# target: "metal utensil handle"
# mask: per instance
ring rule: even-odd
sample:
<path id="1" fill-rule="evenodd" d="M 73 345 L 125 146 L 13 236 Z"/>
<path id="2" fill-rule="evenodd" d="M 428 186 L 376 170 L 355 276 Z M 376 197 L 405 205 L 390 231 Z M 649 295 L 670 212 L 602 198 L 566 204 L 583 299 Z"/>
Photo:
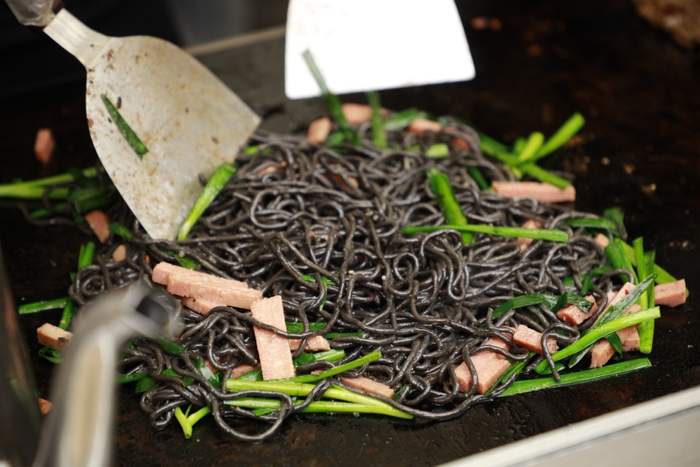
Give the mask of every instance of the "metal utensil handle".
<path id="1" fill-rule="evenodd" d="M 13 13 L 20 23 L 26 26 L 36 26 L 43 27 L 50 23 L 54 16 L 54 6 L 58 6 L 60 0 L 6 0 Z"/>

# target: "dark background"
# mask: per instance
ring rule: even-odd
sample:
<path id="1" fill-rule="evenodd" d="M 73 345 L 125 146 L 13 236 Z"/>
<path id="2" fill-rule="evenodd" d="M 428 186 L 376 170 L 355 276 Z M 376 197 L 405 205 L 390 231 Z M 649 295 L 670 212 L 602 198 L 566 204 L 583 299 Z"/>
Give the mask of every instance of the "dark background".
<path id="1" fill-rule="evenodd" d="M 208 417 L 197 424 L 192 440 L 184 440 L 177 424 L 161 432 L 152 432 L 130 387 L 121 388 L 117 434 L 118 466 L 194 465 L 221 466 L 243 461 L 248 465 L 435 465 L 700 384 L 698 294 L 700 211 L 700 70 L 697 51 L 680 48 L 667 34 L 653 29 L 637 16 L 631 3 L 623 0 L 579 2 L 515 1 L 458 1 L 478 74 L 473 81 L 382 92 L 383 105 L 396 110 L 416 106 L 436 114 L 462 115 L 481 131 L 507 143 L 536 129 L 550 135 L 573 111 L 580 111 L 588 121 L 576 143 L 545 162 L 576 174 L 577 209 L 599 213 L 613 205 L 623 206 L 631 238 L 643 235 L 646 247 L 657 249 L 657 262 L 679 278 L 685 278 L 691 293 L 687 304 L 676 309 L 663 309 L 657 327 L 652 369 L 602 382 L 513 397 L 476 407 L 458 419 L 440 423 L 403 422 L 370 416 L 300 416 L 291 418 L 271 441 L 249 446 L 229 439 Z M 46 38 L 14 25 L 28 39 L 1 48 L 0 84 L 0 183 L 60 173 L 72 166 L 85 167 L 95 162 L 84 113 L 84 72 L 78 62 Z M 91 238 L 71 228 L 36 228 L 25 223 L 12 201 L 0 201 L 0 234 L 16 304 L 65 296 L 71 272 L 75 267 L 79 245 Z M 261 114 L 276 108 L 263 125 L 277 131 L 294 131 L 325 112 L 318 100 L 290 102 L 283 97 L 283 38 L 208 53 L 198 57 Z M 113 35 L 150 34 L 180 41 L 175 23 L 161 2 L 114 1 L 67 3 L 74 14 L 100 32 Z M 42 395 L 47 397 L 52 365 L 38 358 L 34 330 L 45 321 L 58 322 L 60 311 L 21 317 Z M 47 167 L 36 163 L 32 149 L 37 128 L 51 127 L 58 141 L 55 157 Z M 500 20 L 501 29 L 474 29 L 471 19 L 481 17 Z M 363 95 L 350 95 L 343 100 L 363 102 Z"/>

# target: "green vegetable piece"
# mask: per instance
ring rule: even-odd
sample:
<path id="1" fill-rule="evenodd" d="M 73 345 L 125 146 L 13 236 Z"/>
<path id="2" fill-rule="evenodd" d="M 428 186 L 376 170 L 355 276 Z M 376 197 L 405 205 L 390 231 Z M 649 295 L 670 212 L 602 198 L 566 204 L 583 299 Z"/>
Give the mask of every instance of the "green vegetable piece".
<path id="1" fill-rule="evenodd" d="M 626 229 L 624 223 L 624 211 L 619 207 L 613 207 L 604 210 L 603 214 L 603 218 L 607 219 L 613 222 L 617 226 L 617 230 L 619 231 L 620 237 L 626 237 Z"/>
<path id="2" fill-rule="evenodd" d="M 344 131 L 335 131 L 330 134 L 326 140 L 326 145 L 335 148 L 340 147 L 344 144 L 346 137 Z"/>
<path id="3" fill-rule="evenodd" d="M 428 114 L 415 108 L 411 108 L 395 113 L 384 120 L 383 125 L 385 131 L 399 131 L 404 129 L 410 125 L 416 118 L 426 118 Z"/>
<path id="4" fill-rule="evenodd" d="M 532 163 L 527 163 L 524 165 L 519 167 L 523 173 L 528 175 L 542 182 L 551 184 L 560 188 L 563 189 L 570 185 L 571 181 L 558 176 Z"/>
<path id="5" fill-rule="evenodd" d="M 193 207 L 180 228 L 177 239 L 181 241 L 186 239 L 189 233 L 203 213 L 216 197 L 236 171 L 236 167 L 228 163 L 224 163 L 217 169 L 205 186 L 195 202 Z"/>
<path id="6" fill-rule="evenodd" d="M 330 284 L 335 285 L 335 283 L 325 277 L 322 277 L 323 291 L 323 297 L 320 305 L 319 306 L 319 310 L 323 310 L 326 302 L 327 296 L 328 285 Z M 308 282 L 316 282 L 316 278 L 311 275 L 302 275 L 301 277 Z M 303 328 L 299 331 L 294 331 L 297 333 L 303 332 Z M 313 330 L 318 330 L 323 329 L 322 327 L 318 329 L 310 329 Z"/>
<path id="7" fill-rule="evenodd" d="M 619 237 L 618 224 L 609 219 L 603 218 L 594 219 L 584 218 L 572 218 L 564 220 L 563 224 L 576 228 L 584 228 L 604 230 L 611 232 L 614 235 Z"/>
<path id="8" fill-rule="evenodd" d="M 558 298 L 552 295 L 538 294 L 531 294 L 512 298 L 495 309 L 492 314 L 492 318 L 495 319 L 499 318 L 504 315 L 512 309 L 535 305 L 544 304 L 551 308 L 557 307 Z"/>
<path id="9" fill-rule="evenodd" d="M 468 232 L 481 233 L 498 236 L 529 238 L 545 240 L 555 242 L 567 242 L 569 238 L 565 231 L 544 229 L 531 229 L 519 227 L 491 226 L 479 224 L 457 225 L 428 226 L 410 226 L 402 228 L 405 235 L 410 235 L 418 233 L 427 233 L 442 230 L 456 230 L 462 232 Z"/>
<path id="10" fill-rule="evenodd" d="M 486 190 L 490 188 L 490 185 L 484 177 L 480 170 L 476 167 L 471 166 L 467 168 L 467 172 L 472 179 L 474 180 L 481 190 Z"/>
<path id="11" fill-rule="evenodd" d="M 69 299 L 64 307 L 61 319 L 59 323 L 59 328 L 63 329 L 67 329 L 72 321 L 75 311 L 75 302 L 71 299 Z"/>
<path id="12" fill-rule="evenodd" d="M 544 141 L 544 135 L 539 132 L 534 132 L 530 134 L 523 147 L 518 153 L 517 159 L 521 162 L 525 162 L 533 158 L 536 152 L 542 145 Z"/>
<path id="13" fill-rule="evenodd" d="M 155 341 L 166 351 L 172 354 L 177 355 L 182 355 L 186 350 L 185 348 L 171 341 L 165 339 L 159 338 L 154 338 Z"/>
<path id="14" fill-rule="evenodd" d="M 365 336 L 365 332 L 349 332 L 345 333 L 329 333 L 323 336 L 327 339 L 332 339 L 340 337 L 357 337 L 361 338 Z"/>
<path id="15" fill-rule="evenodd" d="M 213 373 L 211 369 L 207 366 L 205 362 L 197 358 L 191 358 L 192 363 L 205 378 L 211 383 L 214 388 L 221 389 L 221 382 L 216 374 Z"/>
<path id="16" fill-rule="evenodd" d="M 581 383 L 596 381 L 606 378 L 619 375 L 646 368 L 651 367 L 651 362 L 646 358 L 642 358 L 609 365 L 594 369 L 584 370 L 579 372 L 560 375 L 561 381 L 558 382 L 552 377 L 534 379 L 514 382 L 509 388 L 500 395 L 502 397 L 525 393 L 553 387 L 558 387 L 571 385 Z"/>
<path id="17" fill-rule="evenodd" d="M 371 124 L 374 144 L 378 147 L 383 148 L 387 147 L 386 137 L 384 131 L 384 127 L 381 115 L 381 105 L 379 93 L 375 91 L 365 93 L 372 110 Z"/>
<path id="18" fill-rule="evenodd" d="M 131 128 L 121 115 L 120 113 L 110 100 L 105 94 L 101 94 L 101 98 L 112 120 L 118 128 L 121 134 L 140 159 L 142 160 L 144 155 L 149 152 L 148 148 L 146 146 Z"/>
<path id="19" fill-rule="evenodd" d="M 542 158 L 560 148 L 574 136 L 585 125 L 585 119 L 580 113 L 576 112 L 539 148 L 532 159 L 533 160 L 537 160 Z"/>
<path id="20" fill-rule="evenodd" d="M 39 356 L 47 360 L 52 363 L 56 364 L 60 364 L 62 361 L 62 354 L 61 352 L 50 347 L 43 347 L 38 351 Z"/>
<path id="21" fill-rule="evenodd" d="M 109 231 L 114 233 L 120 236 L 126 240 L 131 241 L 134 235 L 132 231 L 124 225 L 117 222 L 112 222 L 108 228 Z"/>
<path id="22" fill-rule="evenodd" d="M 138 381 L 135 389 L 135 393 L 138 394 L 157 388 L 160 384 L 160 382 L 155 380 L 150 376 L 146 376 Z"/>
<path id="23" fill-rule="evenodd" d="M 65 307 L 70 297 L 62 297 L 57 299 L 51 300 L 40 301 L 21 305 L 18 308 L 18 313 L 21 315 L 34 313 L 48 310 L 57 309 Z"/>
<path id="24" fill-rule="evenodd" d="M 117 384 L 124 384 L 139 381 L 144 378 L 150 375 L 147 373 L 133 373 L 131 374 L 119 375 L 116 379 Z"/>
<path id="25" fill-rule="evenodd" d="M 466 226 L 468 222 L 462 210 L 461 206 L 457 200 L 448 177 L 436 168 L 434 167 L 427 170 L 427 175 L 431 188 L 435 195 L 448 225 Z M 469 244 L 473 242 L 473 236 L 468 232 L 462 232 L 463 244 Z M 405 228 L 404 233 L 406 234 Z"/>
<path id="26" fill-rule="evenodd" d="M 195 270 L 197 266 L 196 262 L 190 258 L 185 257 L 173 252 L 165 250 L 159 250 L 164 254 L 174 259 L 183 267 L 191 270 Z"/>
<path id="27" fill-rule="evenodd" d="M 247 146 L 243 151 L 243 154 L 248 155 L 253 155 L 257 153 L 259 149 L 259 146 L 257 145 Z"/>
<path id="28" fill-rule="evenodd" d="M 294 377 L 284 381 L 303 383 L 314 382 L 339 374 L 375 361 L 381 358 L 381 352 L 379 349 L 364 356 L 333 368 L 327 370 L 317 375 L 305 375 Z"/>
<path id="29" fill-rule="evenodd" d="M 291 323 L 293 322 L 286 322 L 285 324 L 287 332 L 297 334 L 304 332 L 303 323 L 297 322 Z M 326 322 L 309 322 L 309 331 L 315 331 L 322 330 L 326 326 Z"/>
<path id="30" fill-rule="evenodd" d="M 90 241 L 83 246 L 81 246 L 78 262 L 78 270 L 83 268 L 92 264 L 94 260 L 96 246 L 94 242 Z"/>
<path id="31" fill-rule="evenodd" d="M 177 406 L 174 413 L 176 419 L 180 425 L 183 431 L 184 437 L 187 439 L 191 438 L 193 432 L 193 428 L 188 422 L 186 414 L 182 412 L 181 407 Z M 189 407 L 188 410 L 189 412 Z"/>
<path id="32" fill-rule="evenodd" d="M 175 371 L 171 369 L 164 369 L 161 374 L 163 375 L 176 377 L 182 379 L 183 384 L 183 388 L 189 386 L 194 383 L 193 379 L 189 377 L 184 377 Z M 217 377 L 217 383 L 219 383 Z M 217 387 L 220 388 L 220 385 Z"/>
<path id="33" fill-rule="evenodd" d="M 434 144 L 427 149 L 424 155 L 429 158 L 444 158 L 449 156 L 449 148 L 447 144 L 443 143 Z"/>
<path id="34" fill-rule="evenodd" d="M 630 260 L 631 259 L 625 252 L 620 243 L 620 239 L 616 239 L 605 247 L 604 251 L 614 268 L 618 268 L 626 269 L 632 272 L 633 276 L 632 280 L 636 285 L 639 281 L 637 276 Z M 619 277 L 623 282 L 627 282 L 629 280 L 627 276 L 622 273 Z M 633 250 L 631 254 L 634 254 Z"/>

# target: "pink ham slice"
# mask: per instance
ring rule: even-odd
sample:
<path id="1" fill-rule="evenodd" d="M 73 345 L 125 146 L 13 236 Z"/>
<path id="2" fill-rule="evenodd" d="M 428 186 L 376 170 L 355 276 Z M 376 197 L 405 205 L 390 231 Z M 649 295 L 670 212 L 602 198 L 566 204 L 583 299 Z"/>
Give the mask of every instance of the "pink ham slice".
<path id="1" fill-rule="evenodd" d="M 516 242 L 520 247 L 521 252 L 525 251 L 533 241 L 535 239 L 529 238 L 516 238 Z M 538 229 L 542 228 L 542 224 L 538 221 L 530 219 L 525 222 L 522 225 L 523 228 L 532 229 Z"/>
<path id="2" fill-rule="evenodd" d="M 353 378 L 341 377 L 341 382 L 350 387 L 361 390 L 367 393 L 374 394 L 388 398 L 393 398 L 395 393 L 393 389 L 386 385 L 375 381 L 369 378 L 363 377 L 362 376 Z"/>
<path id="3" fill-rule="evenodd" d="M 106 243 L 110 235 L 109 226 L 111 222 L 109 216 L 104 212 L 100 210 L 94 210 L 84 216 L 85 220 L 98 238 L 101 243 Z"/>
<path id="4" fill-rule="evenodd" d="M 254 334 L 264 381 L 294 377 L 296 375 L 291 355 L 289 340 L 270 331 L 254 327 Z M 261 322 L 282 330 L 286 328 L 284 316 L 284 311 L 281 296 L 276 296 L 255 301 L 251 304 L 251 313 L 253 317 Z"/>
<path id="5" fill-rule="evenodd" d="M 53 154 L 55 147 L 55 140 L 50 128 L 43 128 L 38 130 L 35 141 L 34 150 L 36 159 L 43 164 L 48 164 Z"/>
<path id="6" fill-rule="evenodd" d="M 212 309 L 221 306 L 226 306 L 219 303 L 214 302 L 203 299 L 197 299 L 189 297 L 179 297 L 183 304 L 183 305 L 192 310 L 203 315 L 207 315 Z"/>
<path id="7" fill-rule="evenodd" d="M 369 105 L 352 103 L 347 103 L 342 105 L 342 111 L 344 116 L 349 124 L 355 126 L 359 125 L 371 119 L 372 115 L 372 109 Z M 383 108 L 379 110 L 381 115 L 388 115 L 388 110 Z"/>
<path id="8" fill-rule="evenodd" d="M 655 304 L 668 306 L 670 307 L 674 307 L 685 303 L 686 299 L 686 287 L 685 280 L 682 279 L 677 281 L 669 283 L 657 285 L 654 289 L 654 298 Z"/>
<path id="9" fill-rule="evenodd" d="M 244 309 L 250 309 L 253 302 L 262 299 L 262 292 L 257 290 L 249 289 L 221 283 L 219 278 L 210 275 L 211 279 L 193 279 L 191 275 L 174 272 L 170 274 L 167 286 L 167 291 L 173 294 L 192 298 L 199 301 L 207 301 Z"/>
<path id="10" fill-rule="evenodd" d="M 37 329 L 37 339 L 40 344 L 61 351 L 69 344 L 73 334 L 70 332 L 48 323 L 46 323 Z"/>
<path id="11" fill-rule="evenodd" d="M 623 352 L 627 352 L 638 351 L 640 347 L 640 337 L 637 329 L 635 328 L 632 333 L 631 332 L 629 336 L 623 343 L 622 348 Z"/>
<path id="12" fill-rule="evenodd" d="M 575 189 L 572 184 L 563 189 L 550 184 L 537 182 L 513 182 L 495 181 L 491 183 L 495 192 L 500 195 L 508 198 L 531 197 L 538 201 L 548 203 L 571 202 L 575 201 L 576 193 Z"/>
<path id="13" fill-rule="evenodd" d="M 322 336 L 313 336 L 308 338 L 305 346 L 305 352 L 315 352 L 326 351 L 330 350 L 330 345 L 328 341 Z M 289 342 L 290 348 L 292 352 L 297 351 L 301 343 L 301 339 L 291 339 Z"/>
<path id="14" fill-rule="evenodd" d="M 594 237 L 594 241 L 600 248 L 605 249 L 605 248 L 610 242 L 609 238 L 604 235 L 600 233 Z"/>
<path id="15" fill-rule="evenodd" d="M 513 341 L 517 344 L 533 352 L 544 355 L 544 352 L 541 344 L 542 338 L 542 334 L 524 325 L 519 325 L 516 330 L 513 336 Z M 558 346 L 554 338 L 547 338 L 547 347 L 551 355 L 558 350 Z"/>
<path id="16" fill-rule="evenodd" d="M 195 271 L 165 262 L 160 262 L 154 267 L 152 275 L 152 280 L 158 284 L 167 285 L 171 273 L 174 272 L 191 277 L 195 280 L 202 279 L 211 280 L 215 280 L 224 285 L 229 286 L 233 286 L 241 288 L 248 288 L 248 285 L 244 282 L 228 279 L 220 278 L 206 273 Z"/>
<path id="17" fill-rule="evenodd" d="M 510 364 L 502 354 L 490 350 L 486 350 L 477 353 L 471 357 L 473 363 L 478 377 L 477 392 L 483 394 L 491 388 L 496 381 L 508 368 Z M 464 362 L 454 368 L 461 391 L 466 392 L 471 388 L 472 379 L 468 366 Z M 490 338 L 482 344 L 509 350 L 509 346 L 503 340 L 496 338 Z"/>
<path id="18" fill-rule="evenodd" d="M 593 305 L 588 313 L 584 312 L 583 310 L 572 304 L 566 306 L 557 312 L 557 316 L 563 321 L 570 324 L 576 325 L 580 324 L 591 316 L 597 311 L 598 307 L 593 296 L 589 295 L 584 298 L 593 303 Z"/>
<path id="19" fill-rule="evenodd" d="M 112 254 L 112 258 L 114 262 L 120 262 L 126 260 L 126 255 L 127 253 L 126 246 L 122 244 L 117 247 Z"/>
<path id="20" fill-rule="evenodd" d="M 326 140 L 331 132 L 332 124 L 330 119 L 326 117 L 323 117 L 312 122 L 309 126 L 307 133 L 307 141 L 312 144 L 323 144 Z"/>
<path id="21" fill-rule="evenodd" d="M 420 135 L 424 135 L 428 131 L 436 132 L 440 132 L 443 128 L 442 124 L 434 121 L 422 118 L 415 118 L 411 123 L 408 128 L 408 132 L 416 133 Z"/>

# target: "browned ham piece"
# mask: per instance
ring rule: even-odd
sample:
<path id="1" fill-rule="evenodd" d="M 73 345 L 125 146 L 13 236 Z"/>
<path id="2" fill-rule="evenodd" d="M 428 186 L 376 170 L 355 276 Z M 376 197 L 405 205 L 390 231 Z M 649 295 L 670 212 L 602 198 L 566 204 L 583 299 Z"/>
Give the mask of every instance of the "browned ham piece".
<path id="1" fill-rule="evenodd" d="M 374 394 L 389 398 L 393 398 L 395 393 L 393 389 L 386 385 L 365 377 L 360 376 L 355 378 L 341 377 L 341 382 L 344 384 L 353 388 L 361 390 L 367 393 Z"/>
<path id="2" fill-rule="evenodd" d="M 372 109 L 369 105 L 352 103 L 346 103 L 342 105 L 342 111 L 345 118 L 350 125 L 357 126 L 371 119 L 372 115 Z M 381 115 L 388 115 L 388 110 L 383 108 L 379 110 Z"/>
<path id="3" fill-rule="evenodd" d="M 126 246 L 122 244 L 123 245 L 120 245 L 114 250 L 112 254 L 112 258 L 114 262 L 118 262 L 125 261 L 126 259 L 126 252 L 127 254 Z"/>
<path id="4" fill-rule="evenodd" d="M 523 228 L 532 229 L 538 229 L 542 228 L 542 224 L 538 221 L 530 219 L 521 224 Z M 532 243 L 534 239 L 530 238 L 516 238 L 516 242 L 520 247 L 521 252 L 526 250 L 528 246 Z"/>
<path id="5" fill-rule="evenodd" d="M 104 212 L 100 210 L 94 210 L 84 216 L 85 220 L 98 238 L 101 243 L 106 243 L 110 235 L 109 226 L 111 221 L 108 215 Z"/>
<path id="6" fill-rule="evenodd" d="M 593 305 L 588 313 L 585 312 L 574 304 L 568 305 L 557 312 L 557 316 L 563 321 L 570 324 L 579 325 L 598 310 L 598 305 L 595 301 L 595 298 L 591 295 L 585 297 L 585 299 L 593 303 Z"/>
<path id="7" fill-rule="evenodd" d="M 50 128 L 43 128 L 38 130 L 35 141 L 34 150 L 36 158 L 41 164 L 47 164 L 50 160 L 55 148 L 55 140 Z"/>
<path id="8" fill-rule="evenodd" d="M 329 136 L 332 126 L 331 120 L 327 117 L 323 117 L 312 122 L 309 126 L 307 133 L 307 141 L 312 144 L 323 144 Z"/>
<path id="9" fill-rule="evenodd" d="M 295 370 L 290 352 L 289 340 L 272 332 L 254 326 L 255 339 L 264 381 L 295 377 Z M 282 300 L 281 296 L 277 295 L 272 297 L 254 301 L 251 305 L 251 313 L 254 318 L 261 322 L 282 330 L 286 330 Z"/>
<path id="10" fill-rule="evenodd" d="M 69 344 L 73 334 L 70 332 L 48 323 L 46 323 L 37 329 L 37 336 L 38 342 L 42 345 L 47 346 L 60 351 L 64 349 Z"/>
<path id="11" fill-rule="evenodd" d="M 548 203 L 571 202 L 575 201 L 576 193 L 575 189 L 572 184 L 563 189 L 550 184 L 537 182 L 515 182 L 495 181 L 491 183 L 495 192 L 500 195 L 508 198 L 531 197 L 538 201 Z"/>
<path id="12" fill-rule="evenodd" d="M 536 331 L 526 326 L 521 324 L 517 328 L 513 336 L 513 341 L 519 345 L 533 352 L 543 355 L 544 353 L 543 348 L 541 343 L 542 339 L 542 333 Z M 558 350 L 558 346 L 554 338 L 547 338 L 547 347 L 551 355 Z"/>
<path id="13" fill-rule="evenodd" d="M 436 132 L 436 133 L 441 131 L 443 127 L 439 122 L 437 122 L 423 118 L 415 118 L 411 123 L 408 128 L 408 132 L 416 133 L 420 135 L 424 135 L 428 131 Z"/>
<path id="14" fill-rule="evenodd" d="M 508 368 L 510 364 L 502 354 L 489 350 L 484 350 L 473 355 L 471 359 L 476 371 L 478 377 L 477 392 L 484 394 Z M 466 392 L 471 388 L 472 378 L 467 364 L 463 362 L 454 368 L 461 391 Z M 509 350 L 508 344 L 502 340 L 497 338 L 490 338 L 482 344 Z"/>
<path id="15" fill-rule="evenodd" d="M 685 303 L 686 299 L 686 287 L 685 280 L 683 279 L 674 282 L 658 285 L 654 287 L 654 300 L 656 305 L 663 305 L 671 307 L 674 307 Z"/>

